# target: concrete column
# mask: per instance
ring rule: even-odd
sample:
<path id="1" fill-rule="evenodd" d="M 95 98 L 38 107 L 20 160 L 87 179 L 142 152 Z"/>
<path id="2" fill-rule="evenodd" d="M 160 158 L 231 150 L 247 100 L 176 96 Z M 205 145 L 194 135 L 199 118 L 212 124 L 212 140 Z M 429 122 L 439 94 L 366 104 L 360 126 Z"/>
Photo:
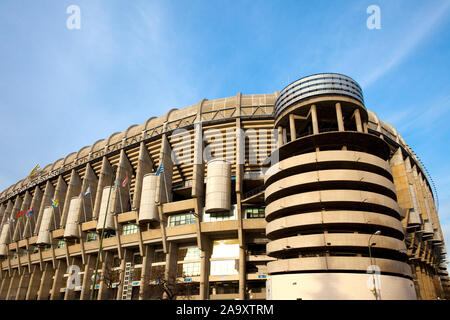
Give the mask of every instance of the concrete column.
<path id="1" fill-rule="evenodd" d="M 23 239 L 23 235 L 25 230 L 26 223 L 28 219 L 26 215 L 27 212 L 30 207 L 32 197 L 29 191 L 27 190 L 26 192 L 20 209 L 23 213 L 23 218 L 19 220 L 16 221 L 16 226 L 13 238 L 15 242 L 16 241 Z"/>
<path id="2" fill-rule="evenodd" d="M 42 272 L 39 265 L 35 263 L 32 267 L 32 270 L 31 277 L 26 295 L 26 300 L 36 300 L 37 298 L 38 293 L 40 285 L 41 278 L 42 276 Z"/>
<path id="3" fill-rule="evenodd" d="M 150 288 L 149 284 L 151 273 L 151 267 L 154 255 L 154 247 L 153 247 L 149 245 L 144 245 L 144 253 L 142 261 L 141 278 L 141 282 L 139 294 L 139 300 L 144 300 L 150 297 Z"/>
<path id="4" fill-rule="evenodd" d="M 97 193 L 98 179 L 94 171 L 89 163 L 86 166 L 84 177 L 81 188 L 81 192 L 83 195 L 81 207 L 79 216 L 82 217 L 81 221 L 91 221 L 93 216 L 94 204 L 96 197 Z M 87 196 L 84 196 L 88 189 L 90 188 L 91 193 Z"/>
<path id="5" fill-rule="evenodd" d="M 54 192 L 55 191 L 53 186 L 50 181 L 51 180 L 47 180 L 47 181 L 43 197 L 42 198 L 39 213 L 36 217 L 37 218 L 34 231 L 34 234 L 37 235 L 39 231 L 40 225 L 43 215 L 45 207 L 50 206 L 51 204 L 51 199 L 53 198 Z"/>
<path id="6" fill-rule="evenodd" d="M 11 281 L 9 285 L 8 291 L 7 293 L 6 300 L 15 300 L 16 295 L 18 286 L 19 286 L 20 278 L 19 270 L 18 269 L 14 269 L 12 274 Z"/>
<path id="7" fill-rule="evenodd" d="M 245 300 L 247 299 L 246 292 L 246 246 L 245 241 L 243 245 L 239 247 L 239 299 L 241 300 Z M 243 237 L 244 239 L 244 234 Z"/>
<path id="8" fill-rule="evenodd" d="M 55 208 L 54 211 L 54 215 L 55 229 L 57 229 L 60 224 L 64 209 L 65 205 L 65 201 L 67 190 L 67 185 L 61 175 L 58 178 L 57 184 L 55 190 L 54 198 L 59 200 L 59 207 Z M 68 202 L 67 205 L 68 207 L 70 202 Z"/>
<path id="9" fill-rule="evenodd" d="M 201 254 L 201 259 L 200 282 L 200 300 L 205 300 L 209 299 L 209 282 L 210 268 L 211 246 L 211 240 L 206 236 L 202 236 L 203 240 Z"/>
<path id="10" fill-rule="evenodd" d="M 14 242 L 19 240 L 19 229 L 22 229 L 23 232 L 23 224 L 24 216 L 22 219 L 18 219 L 17 215 L 18 211 L 20 211 L 23 201 L 18 195 L 14 201 L 14 205 L 12 211 L 12 215 L 16 221 L 15 221 L 14 225 L 14 229 L 12 231 L 12 237 L 11 242 Z"/>
<path id="11" fill-rule="evenodd" d="M 357 130 L 359 132 L 363 132 L 362 123 L 361 118 L 360 111 L 359 109 L 355 109 L 354 114 Z"/>
<path id="12" fill-rule="evenodd" d="M 41 281 L 37 299 L 40 300 L 48 300 L 50 296 L 50 290 L 52 286 L 53 282 L 54 270 L 51 262 L 45 262 L 45 264 L 41 279 Z"/>
<path id="13" fill-rule="evenodd" d="M 97 276 L 97 280 L 100 275 L 99 290 L 97 300 L 107 300 L 114 299 L 113 294 L 114 289 L 108 287 L 105 281 L 103 275 L 102 277 L 99 272 L 98 278 Z M 106 268 L 111 268 L 113 265 L 114 255 L 113 251 L 105 251 L 101 253 L 104 255 L 101 268 L 102 268 L 102 274 L 106 273 Z"/>
<path id="14" fill-rule="evenodd" d="M 317 134 L 319 133 L 318 122 L 316 107 L 317 106 L 313 104 L 311 107 L 310 111 L 311 113 L 311 117 L 313 130 L 313 134 Z"/>
<path id="15" fill-rule="evenodd" d="M 277 146 L 278 148 L 282 147 L 283 143 L 283 128 L 280 126 L 279 125 L 277 129 L 278 133 L 278 137 Z"/>
<path id="16" fill-rule="evenodd" d="M 26 295 L 29 283 L 31 276 L 29 272 L 27 267 L 24 267 L 22 272 L 18 286 L 16 295 L 15 300 L 24 300 L 26 297 Z"/>
<path id="17" fill-rule="evenodd" d="M 96 220 L 98 219 L 101 204 L 102 192 L 105 186 L 107 186 L 111 185 L 111 180 L 114 180 L 111 177 L 113 173 L 112 167 L 106 156 L 104 156 L 102 162 L 102 168 L 99 177 L 97 188 L 98 191 L 95 197 L 93 215 L 93 219 Z"/>
<path id="18" fill-rule="evenodd" d="M 98 255 L 88 254 L 86 263 L 84 266 L 84 275 L 83 277 L 82 288 L 80 296 L 80 300 L 89 300 L 90 298 L 92 286 L 92 281 L 93 283 L 92 277 L 94 273 L 96 264 L 97 256 Z"/>
<path id="19" fill-rule="evenodd" d="M 120 154 L 120 158 L 118 168 L 115 179 L 115 181 L 118 181 L 119 185 L 114 191 L 111 195 L 111 207 L 110 213 L 117 213 L 128 212 L 130 209 L 130 202 L 129 189 L 132 177 L 133 170 L 125 151 L 122 149 Z M 124 188 L 122 185 L 123 182 L 128 175 L 128 183 Z"/>
<path id="20" fill-rule="evenodd" d="M 65 200 L 66 205 L 64 207 L 62 211 L 62 215 L 60 224 L 60 228 L 63 228 L 66 224 L 69 207 L 71 198 L 79 195 L 81 191 L 81 180 L 77 172 L 73 169 L 71 173 L 70 179 L 67 190 Z"/>
<path id="21" fill-rule="evenodd" d="M 32 207 L 34 212 L 33 215 L 26 219 L 24 235 L 24 237 L 30 237 L 32 236 L 35 229 L 36 220 L 39 213 L 40 208 L 43 195 L 43 194 L 39 186 L 35 186 L 34 191 L 33 197 L 31 202 L 30 207 Z"/>
<path id="22" fill-rule="evenodd" d="M 64 275 L 67 270 L 67 263 L 65 259 L 61 259 L 59 260 L 58 261 L 57 268 L 56 268 L 53 282 L 51 291 L 50 300 L 61 300 L 62 297 L 63 299 L 63 295 L 60 291 L 64 284 Z"/>
<path id="23" fill-rule="evenodd" d="M 336 109 L 336 113 L 338 128 L 339 131 L 345 131 L 344 126 L 343 118 L 342 113 L 341 105 L 340 103 L 336 103 L 335 107 Z"/>
<path id="24" fill-rule="evenodd" d="M 140 209 L 139 208 L 141 198 L 143 178 L 146 174 L 153 172 L 153 162 L 149 154 L 146 146 L 143 140 L 140 144 L 140 147 L 138 160 L 136 173 L 134 194 L 132 208 Z"/>
<path id="25" fill-rule="evenodd" d="M 10 284 L 12 277 L 13 276 L 6 275 L 5 277 L 4 275 L 2 282 L 1 281 L 0 292 L 0 300 L 6 300 L 7 295 Z"/>
<path id="26" fill-rule="evenodd" d="M 289 140 L 294 141 L 296 138 L 296 132 L 295 121 L 294 114 L 290 113 L 292 114 L 289 114 L 289 119 L 290 131 L 291 139 Z"/>
<path id="27" fill-rule="evenodd" d="M 165 280 L 168 284 L 169 288 L 173 290 L 175 287 L 177 271 L 178 244 L 177 243 L 170 241 L 172 242 L 168 242 L 168 252 L 166 256 L 165 275 Z M 163 297 L 163 299 L 168 299 L 166 292 L 164 292 Z"/>

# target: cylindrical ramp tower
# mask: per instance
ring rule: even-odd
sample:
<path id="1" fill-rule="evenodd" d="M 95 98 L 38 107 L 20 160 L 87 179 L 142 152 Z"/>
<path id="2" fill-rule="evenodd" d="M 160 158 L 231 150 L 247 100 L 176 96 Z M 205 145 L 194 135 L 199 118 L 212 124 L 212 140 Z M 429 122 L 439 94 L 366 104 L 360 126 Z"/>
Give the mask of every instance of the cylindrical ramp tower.
<path id="1" fill-rule="evenodd" d="M 377 136 L 368 133 L 367 126 L 368 115 L 364 105 L 362 92 L 358 84 L 350 78 L 339 74 L 319 74 L 300 79 L 286 87 L 277 98 L 275 105 L 275 125 L 282 139 L 277 150 L 278 163 L 272 163 L 265 176 L 266 234 L 270 241 L 267 246 L 268 255 L 277 259 L 268 263 L 268 299 L 417 299 L 410 269 L 408 265 L 402 223 L 402 215 L 398 205 L 392 174 L 388 162 L 390 150 L 388 144 Z"/>
<path id="2" fill-rule="evenodd" d="M 115 229 L 114 224 L 114 219 L 111 210 L 112 197 L 113 197 L 112 193 L 115 192 L 115 187 L 111 186 L 107 186 L 103 188 L 100 209 L 99 216 L 96 230 L 102 230 L 104 225 L 104 230 L 113 230 Z M 106 223 L 105 220 L 105 214 L 106 216 Z M 109 199 L 109 203 L 108 205 L 108 201 Z M 111 191 L 111 196 L 110 194 Z"/>
<path id="3" fill-rule="evenodd" d="M 68 214 L 67 221 L 64 232 L 64 238 L 68 239 L 75 238 L 80 238 L 78 226 L 80 222 L 80 214 L 82 199 L 79 197 L 73 197 L 70 202 L 69 206 L 69 210 Z"/>
<path id="4" fill-rule="evenodd" d="M 44 210 L 41 224 L 36 242 L 37 245 L 49 245 L 51 244 L 51 240 L 50 233 L 53 228 L 54 224 L 53 222 L 54 208 L 51 206 L 47 206 Z"/>
<path id="5" fill-rule="evenodd" d="M 10 224 L 9 222 L 4 224 L 1 230 L 0 237 L 0 257 L 2 257 L 7 256 L 8 252 L 7 244 L 9 243 L 10 239 Z"/>
<path id="6" fill-rule="evenodd" d="M 231 166 L 229 162 L 221 160 L 213 160 L 207 163 L 206 191 L 205 212 L 214 212 L 229 211 L 231 207 Z"/>
<path id="7" fill-rule="evenodd" d="M 139 223 L 144 222 L 159 221 L 159 218 L 156 203 L 155 204 L 157 182 L 159 177 L 152 173 L 148 173 L 143 178 L 142 187 L 142 191 L 139 210 Z"/>

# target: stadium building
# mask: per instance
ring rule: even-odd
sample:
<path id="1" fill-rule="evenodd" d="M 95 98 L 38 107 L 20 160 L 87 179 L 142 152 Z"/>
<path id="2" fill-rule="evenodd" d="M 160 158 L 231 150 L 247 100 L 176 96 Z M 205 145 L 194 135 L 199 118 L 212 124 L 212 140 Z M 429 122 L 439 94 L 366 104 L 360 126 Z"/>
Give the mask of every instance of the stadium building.
<path id="1" fill-rule="evenodd" d="M 272 94 L 242 95 L 214 100 L 206 100 L 182 109 L 173 109 L 161 117 L 155 117 L 70 154 L 39 170 L 0 193 L 0 299 L 14 300 L 107 299 L 449 299 L 449 284 L 445 258 L 445 245 L 437 210 L 433 183 L 419 159 L 394 128 L 365 107 L 361 88 L 355 81 L 344 75 L 327 73 L 305 77 Z"/>

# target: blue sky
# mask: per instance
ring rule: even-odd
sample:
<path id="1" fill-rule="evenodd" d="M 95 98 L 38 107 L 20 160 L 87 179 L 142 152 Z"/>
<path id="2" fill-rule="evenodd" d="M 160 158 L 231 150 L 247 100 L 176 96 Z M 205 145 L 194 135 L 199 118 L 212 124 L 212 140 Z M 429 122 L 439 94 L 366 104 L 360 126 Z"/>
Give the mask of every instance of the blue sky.
<path id="1" fill-rule="evenodd" d="M 1 0 L 0 5 L 0 150 L 0 191 L 26 176 L 37 162 L 42 167 L 83 147 L 151 117 L 163 115 L 171 108 L 180 108 L 196 103 L 203 98 L 214 99 L 237 94 L 273 93 L 299 77 L 320 72 L 339 72 L 350 76 L 362 85 L 366 105 L 383 120 L 392 123 L 420 157 L 435 181 L 439 197 L 441 223 L 450 244 L 450 170 L 448 142 L 450 135 L 450 1 L 378 1 L 261 1 L 199 1 L 127 1 L 63 0 L 35 1 Z M 70 30 L 66 27 L 67 7 L 75 4 L 81 8 L 81 30 Z M 370 30 L 366 27 L 367 7 L 374 4 L 381 8 L 381 30 Z"/>

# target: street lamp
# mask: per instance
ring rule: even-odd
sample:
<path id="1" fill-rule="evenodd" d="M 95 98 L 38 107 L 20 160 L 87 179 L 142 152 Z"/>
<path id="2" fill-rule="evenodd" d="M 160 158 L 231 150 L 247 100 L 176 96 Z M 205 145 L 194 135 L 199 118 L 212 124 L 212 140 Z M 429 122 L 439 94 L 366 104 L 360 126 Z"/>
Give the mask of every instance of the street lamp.
<path id="1" fill-rule="evenodd" d="M 372 245 L 374 245 L 377 243 L 371 243 L 371 238 L 375 235 L 380 235 L 382 231 L 378 230 L 369 237 L 368 244 L 369 253 L 370 261 L 371 265 L 373 265 L 372 261 L 372 257 L 371 250 Z M 373 282 L 374 292 L 376 300 L 378 300 L 378 295 L 375 284 L 375 270 L 373 270 Z"/>

